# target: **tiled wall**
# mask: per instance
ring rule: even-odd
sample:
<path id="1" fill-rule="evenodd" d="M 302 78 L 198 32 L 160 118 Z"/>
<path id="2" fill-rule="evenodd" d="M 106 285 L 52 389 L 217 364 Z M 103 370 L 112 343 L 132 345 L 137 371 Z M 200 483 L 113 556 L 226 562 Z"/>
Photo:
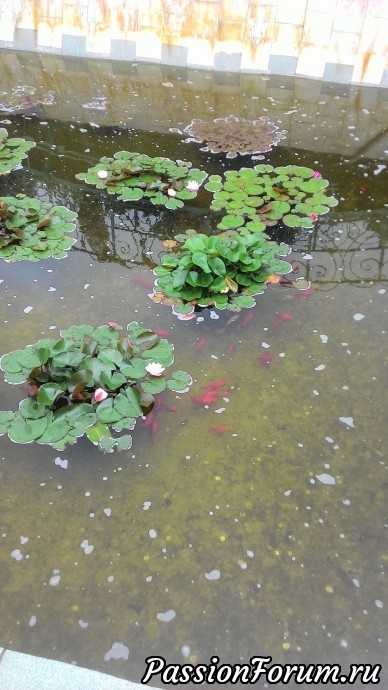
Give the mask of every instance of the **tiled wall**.
<path id="1" fill-rule="evenodd" d="M 177 66 L 205 68 L 231 72 L 240 71 L 268 72 L 275 74 L 306 76 L 344 83 L 360 83 L 388 86 L 387 42 L 388 30 L 388 0 L 0 0 L 0 46 L 68 55 L 157 62 Z"/>

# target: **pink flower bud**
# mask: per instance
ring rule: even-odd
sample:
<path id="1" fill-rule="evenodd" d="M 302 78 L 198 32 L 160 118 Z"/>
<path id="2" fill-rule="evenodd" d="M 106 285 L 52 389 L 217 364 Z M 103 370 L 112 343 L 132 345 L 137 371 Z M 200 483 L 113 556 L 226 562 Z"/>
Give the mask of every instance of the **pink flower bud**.
<path id="1" fill-rule="evenodd" d="M 318 219 L 318 215 L 313 213 L 311 214 L 309 214 L 309 218 L 313 221 L 317 221 Z"/>
<path id="2" fill-rule="evenodd" d="M 108 393 L 103 389 L 101 388 L 97 388 L 94 392 L 94 400 L 99 403 L 106 399 L 108 397 Z"/>
<path id="3" fill-rule="evenodd" d="M 321 178 L 322 176 L 320 172 L 315 170 L 313 173 L 312 177 L 315 178 Z"/>

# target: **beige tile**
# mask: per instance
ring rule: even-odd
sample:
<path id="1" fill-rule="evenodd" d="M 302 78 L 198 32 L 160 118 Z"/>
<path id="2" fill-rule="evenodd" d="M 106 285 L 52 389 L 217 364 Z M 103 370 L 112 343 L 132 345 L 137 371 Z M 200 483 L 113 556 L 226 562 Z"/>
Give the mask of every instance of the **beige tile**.
<path id="1" fill-rule="evenodd" d="M 249 0 L 238 0 L 236 3 L 236 0 L 221 0 L 220 7 L 220 19 L 223 21 L 239 22 L 244 23 L 248 12 Z"/>
<path id="2" fill-rule="evenodd" d="M 387 62 L 385 57 L 381 55 L 371 54 L 366 54 L 356 58 L 352 81 L 357 83 L 359 82 L 363 82 L 371 84 L 380 84 L 384 70 L 387 66 Z"/>
<path id="3" fill-rule="evenodd" d="M 388 29 L 388 19 L 373 17 L 372 15 L 365 18 L 362 28 L 359 46 L 360 53 L 371 52 L 382 55 L 387 53 Z"/>
<path id="4" fill-rule="evenodd" d="M 326 12 L 320 12 L 313 10 L 307 10 L 303 28 L 302 39 L 303 43 L 312 47 L 320 46 L 325 47 L 329 45 L 333 24 L 333 15 Z"/>
<path id="5" fill-rule="evenodd" d="M 267 43 L 260 45 L 244 45 L 242 53 L 241 69 L 249 70 L 268 71 L 269 58 L 271 53 L 271 44 Z"/>
<path id="6" fill-rule="evenodd" d="M 277 10 L 276 21 L 282 23 L 296 24 L 300 25 L 303 24 L 307 5 L 307 0 L 279 0 Z"/>
<path id="7" fill-rule="evenodd" d="M 57 49 L 59 53 L 62 45 L 62 27 L 61 23 L 57 22 L 47 23 L 43 21 L 39 23 L 37 35 L 37 43 L 39 47 L 48 47 Z"/>
<path id="8" fill-rule="evenodd" d="M 143 31 L 136 34 L 136 58 L 140 60 L 143 59 L 161 60 L 162 41 L 160 37 L 152 31 Z"/>
<path id="9" fill-rule="evenodd" d="M 188 53 L 187 60 L 188 67 L 189 66 L 207 67 L 212 68 L 214 60 L 213 47 L 211 43 L 207 40 L 198 38 L 191 38 L 187 40 Z"/>
<path id="10" fill-rule="evenodd" d="M 89 29 L 87 36 L 86 45 L 86 51 L 92 53 L 103 55 L 110 55 L 111 47 L 111 34 L 110 29 L 103 31 L 97 29 L 96 25 L 91 25 Z"/>
<path id="11" fill-rule="evenodd" d="M 290 24 L 275 22 L 274 34 L 271 53 L 274 55 L 285 55 L 294 57 L 298 56 L 300 48 L 302 33 L 302 27 Z"/>
<path id="12" fill-rule="evenodd" d="M 368 4 L 368 0 L 358 0 L 355 2 L 352 0 L 337 0 L 337 4 L 334 15 L 334 28 L 336 31 L 347 32 L 358 32 L 362 26 L 365 16 Z"/>
<path id="13" fill-rule="evenodd" d="M 332 32 L 327 54 L 327 62 L 336 62 L 342 64 L 354 64 L 358 53 L 360 38 L 360 33 L 351 33 L 333 30 Z"/>
<path id="14" fill-rule="evenodd" d="M 337 4 L 337 0 L 308 0 L 307 6 L 307 10 L 311 10 L 324 11 L 331 14 L 334 14 Z"/>
<path id="15" fill-rule="evenodd" d="M 303 46 L 299 54 L 296 70 L 296 74 L 311 77 L 322 78 L 324 73 L 326 61 L 326 56 L 323 48 Z"/>
<path id="16" fill-rule="evenodd" d="M 13 42 L 14 38 L 14 30 L 13 15 L 4 13 L 5 12 L 0 12 L 0 40 L 2 41 Z"/>

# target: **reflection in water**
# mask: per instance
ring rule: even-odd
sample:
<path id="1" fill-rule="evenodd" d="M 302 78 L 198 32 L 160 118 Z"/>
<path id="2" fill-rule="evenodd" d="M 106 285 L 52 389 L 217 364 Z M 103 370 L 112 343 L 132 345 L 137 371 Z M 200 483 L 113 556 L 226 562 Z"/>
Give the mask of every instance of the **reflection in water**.
<path id="1" fill-rule="evenodd" d="M 299 268 L 299 275 L 312 281 L 312 291 L 298 291 L 277 283 L 270 286 L 251 311 L 235 315 L 204 311 L 197 320 L 179 323 L 168 308 L 152 303 L 148 296 L 162 242 L 184 227 L 214 229 L 205 194 L 183 214 L 119 203 L 74 182 L 74 174 L 86 168 L 84 148 L 95 158 L 123 147 L 122 134 L 106 131 L 99 140 L 69 139 L 68 125 L 54 122 L 47 132 L 63 159 L 49 149 L 43 130 L 30 157 L 30 168 L 2 180 L 4 195 L 21 191 L 72 208 L 79 213 L 78 241 L 66 260 L 2 266 L 2 353 L 25 345 L 75 323 L 142 322 L 146 328 L 162 328 L 175 345 L 175 365 L 195 378 L 190 397 L 167 392 L 164 406 L 158 412 L 158 430 L 136 426 L 132 451 L 104 456 L 83 439 L 62 453 L 34 444 L 22 446 L 1 438 L 1 542 L 0 559 L 1 605 L 0 643 L 7 647 L 75 663 L 139 681 L 145 671 L 144 657 L 157 654 L 172 662 L 208 663 L 211 655 L 218 655 L 223 663 L 248 662 L 252 655 L 272 655 L 275 663 L 340 663 L 387 663 L 386 539 L 387 437 L 386 410 L 387 237 L 383 230 L 386 171 L 371 179 L 370 190 L 360 194 L 359 168 L 339 158 L 283 148 L 271 153 L 271 161 L 318 166 L 335 185 L 335 194 L 345 200 L 308 233 L 274 232 L 295 248 L 290 258 Z M 177 138 L 139 133 L 147 153 L 154 146 L 166 156 L 176 157 Z M 20 387 L 0 384 L 3 408 L 14 408 L 22 397 Z M 36 121 L 14 116 L 14 131 L 32 136 L 40 130 Z M 225 170 L 220 160 L 212 163 L 193 148 L 194 163 L 212 172 Z M 220 391 L 210 405 L 201 396 L 212 390 Z M 376 162 L 365 160 L 363 171 L 373 171 Z"/>

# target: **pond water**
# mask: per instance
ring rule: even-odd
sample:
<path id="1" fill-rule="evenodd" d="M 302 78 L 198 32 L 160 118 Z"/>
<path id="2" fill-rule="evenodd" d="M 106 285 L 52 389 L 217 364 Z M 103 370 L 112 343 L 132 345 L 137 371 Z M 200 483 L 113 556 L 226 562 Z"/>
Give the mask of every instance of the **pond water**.
<path id="1" fill-rule="evenodd" d="M 59 659 L 139 682 L 145 671 L 145 656 L 163 656 L 168 663 L 209 663 L 210 656 L 218 656 L 221 663 L 248 663 L 251 656 L 272 656 L 274 663 L 337 663 L 346 673 L 351 663 L 383 664 L 382 679 L 387 677 L 387 546 L 388 428 L 386 416 L 388 305 L 387 171 L 384 160 L 315 151 L 302 140 L 297 148 L 282 142 L 264 157 L 271 165 L 303 164 L 320 170 L 340 203 L 316 223 L 313 231 L 276 231 L 275 237 L 289 243 L 300 275 L 312 282 L 305 292 L 278 284 L 268 287 L 253 309 L 239 312 L 202 311 L 199 319 L 183 322 L 149 298 L 153 282 L 152 268 L 159 263 L 163 240 L 190 227 L 215 231 L 216 223 L 209 212 L 210 194 L 203 190 L 193 203 L 176 212 L 116 201 L 76 180 L 74 175 L 120 149 L 189 160 L 210 174 L 253 164 L 246 156 L 232 160 L 199 151 L 199 144 L 183 144 L 178 133 L 129 128 L 118 122 L 95 127 L 93 109 L 80 118 L 42 120 L 40 111 L 33 108 L 0 114 L 10 135 L 32 137 L 37 143 L 22 169 L 0 179 L 2 196 L 22 192 L 78 211 L 77 242 L 64 260 L 1 265 L 1 354 L 46 337 L 59 337 L 59 330 L 75 324 L 137 321 L 146 327 L 164 329 L 175 346 L 175 367 L 189 372 L 194 380 L 189 394 L 168 393 L 154 433 L 137 425 L 130 451 L 104 455 L 83 438 L 62 453 L 38 444 L 18 445 L 2 436 L 0 471 L 0 644 L 7 648 Z M 217 407 L 194 406 L 191 399 L 213 380 L 226 382 Z M 17 409 L 22 387 L 7 385 L 1 377 L 2 409 Z M 176 121 L 185 122 L 184 107 L 178 103 Z M 234 115 L 246 115 L 235 99 Z M 150 684 L 164 685 L 156 675 Z M 225 92 L 234 97 L 233 84 Z"/>

